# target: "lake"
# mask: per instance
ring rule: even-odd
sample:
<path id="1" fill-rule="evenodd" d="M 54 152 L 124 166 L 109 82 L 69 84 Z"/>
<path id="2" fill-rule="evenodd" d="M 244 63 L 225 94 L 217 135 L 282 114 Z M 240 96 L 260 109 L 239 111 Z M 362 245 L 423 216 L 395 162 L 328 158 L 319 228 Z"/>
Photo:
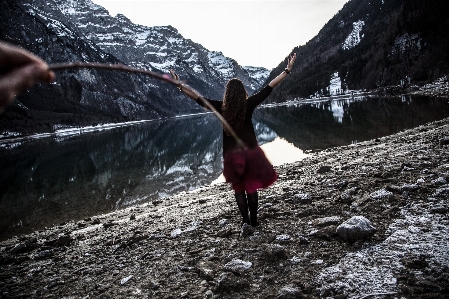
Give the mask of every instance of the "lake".
<path id="1" fill-rule="evenodd" d="M 158 201 L 165 197 L 185 191 L 189 191 L 219 181 L 222 168 L 222 152 L 221 125 L 213 114 L 208 113 L 177 118 L 139 123 L 82 134 L 54 134 L 41 138 L 29 138 L 0 143 L 0 183 L 1 239 L 51 226 L 72 220 L 81 220 L 95 215 L 146 202 Z M 283 105 L 262 107 L 255 112 L 254 123 L 259 142 L 273 164 L 278 165 L 303 159 L 310 152 L 377 138 L 449 116 L 449 99 L 414 96 L 403 96 L 394 98 L 360 97 L 332 100 L 311 100 Z"/>

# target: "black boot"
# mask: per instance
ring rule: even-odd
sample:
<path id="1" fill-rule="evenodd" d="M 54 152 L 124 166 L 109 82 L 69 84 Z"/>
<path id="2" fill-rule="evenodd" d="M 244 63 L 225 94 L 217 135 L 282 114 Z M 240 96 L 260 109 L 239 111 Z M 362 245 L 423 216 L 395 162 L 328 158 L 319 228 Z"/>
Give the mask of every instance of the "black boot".
<path id="1" fill-rule="evenodd" d="M 256 227 L 259 225 L 258 218 L 257 220 L 258 201 L 258 195 L 257 190 L 256 192 L 251 194 L 247 194 L 248 208 L 249 206 L 250 216 L 250 222 L 251 226 Z"/>
<path id="2" fill-rule="evenodd" d="M 250 222 L 248 214 L 248 205 L 246 196 L 245 192 L 241 193 L 235 193 L 235 196 L 238 207 L 243 218 L 243 223 L 251 224 L 250 223 Z"/>

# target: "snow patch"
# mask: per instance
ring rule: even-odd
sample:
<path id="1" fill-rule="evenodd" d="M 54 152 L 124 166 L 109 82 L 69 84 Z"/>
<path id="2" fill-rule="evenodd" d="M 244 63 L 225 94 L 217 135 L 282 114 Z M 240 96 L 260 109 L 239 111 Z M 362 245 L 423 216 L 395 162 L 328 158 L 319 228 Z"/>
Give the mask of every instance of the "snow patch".
<path id="1" fill-rule="evenodd" d="M 356 46 L 360 43 L 364 35 L 360 35 L 362 29 L 365 24 L 365 22 L 361 20 L 358 21 L 353 23 L 353 29 L 351 33 L 348 36 L 342 45 L 342 49 L 344 50 L 348 50 L 355 47 Z"/>

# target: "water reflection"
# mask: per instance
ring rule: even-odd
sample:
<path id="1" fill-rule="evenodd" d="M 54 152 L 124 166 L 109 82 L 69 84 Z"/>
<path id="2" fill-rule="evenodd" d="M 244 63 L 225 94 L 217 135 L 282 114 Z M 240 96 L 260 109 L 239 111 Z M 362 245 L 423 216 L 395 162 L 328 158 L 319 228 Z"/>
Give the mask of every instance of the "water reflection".
<path id="1" fill-rule="evenodd" d="M 221 125 L 212 114 L 206 114 L 187 118 L 159 121 L 102 132 L 61 139 L 45 139 L 29 142 L 10 150 L 0 149 L 0 183 L 1 239 L 17 234 L 28 232 L 72 219 L 77 220 L 131 205 L 154 200 L 209 184 L 220 175 L 222 168 L 222 150 Z M 258 139 L 275 165 L 302 159 L 302 150 L 320 149 L 349 144 L 355 140 L 362 141 L 387 135 L 449 116 L 449 105 L 447 99 L 405 96 L 396 98 L 359 98 L 309 103 L 298 103 L 294 105 L 257 109 L 255 115 L 255 127 Z M 291 159 L 277 162 L 278 157 Z M 285 155 L 292 149 L 293 155 Z M 271 149 L 275 145 L 283 145 Z"/>
<path id="2" fill-rule="evenodd" d="M 153 122 L 104 132 L 61 139 L 44 139 L 37 142 L 29 142 L 13 149 L 0 151 L 0 166 L 2 170 L 0 174 L 1 239 L 13 233 L 25 232 L 74 219 L 76 220 L 135 204 L 155 200 L 184 191 L 192 190 L 208 184 L 220 175 L 222 168 L 222 148 L 221 125 L 212 114 L 206 114 L 187 118 Z M 265 143 L 274 139 L 277 135 L 265 125 L 255 122 L 259 142 Z"/>
<path id="3" fill-rule="evenodd" d="M 300 104 L 277 107 L 269 107 L 257 110 L 255 116 L 257 120 L 262 121 L 277 133 L 281 137 L 292 143 L 297 147 L 303 150 L 325 149 L 331 147 L 351 144 L 356 141 L 364 141 L 392 134 L 407 128 L 412 128 L 431 121 L 441 119 L 449 116 L 449 106 L 448 99 L 434 98 L 419 96 L 403 96 L 395 98 L 356 98 Z"/>

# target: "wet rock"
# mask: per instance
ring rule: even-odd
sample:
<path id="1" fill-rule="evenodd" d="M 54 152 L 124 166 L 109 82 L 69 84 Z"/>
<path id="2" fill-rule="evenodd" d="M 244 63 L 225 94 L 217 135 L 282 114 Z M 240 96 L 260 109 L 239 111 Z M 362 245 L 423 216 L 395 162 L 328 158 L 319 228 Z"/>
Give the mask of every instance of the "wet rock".
<path id="1" fill-rule="evenodd" d="M 93 220 L 92 218 L 91 224 L 93 225 L 97 225 L 101 223 L 101 222 L 98 218 L 94 218 Z"/>
<path id="2" fill-rule="evenodd" d="M 285 248 L 279 244 L 267 244 L 263 246 L 263 256 L 266 261 L 270 261 L 272 262 L 280 260 L 285 259 L 287 258 L 287 254 Z"/>
<path id="3" fill-rule="evenodd" d="M 340 196 L 339 198 L 342 203 L 351 203 L 353 199 L 351 194 L 350 194 L 347 192 L 343 192 Z"/>
<path id="4" fill-rule="evenodd" d="M 310 242 L 307 238 L 303 236 L 299 236 L 298 240 L 300 245 L 308 245 Z"/>
<path id="5" fill-rule="evenodd" d="M 30 250 L 25 242 L 23 242 L 15 245 L 10 251 L 13 254 L 23 253 L 28 251 Z"/>
<path id="6" fill-rule="evenodd" d="M 439 177 L 436 179 L 431 181 L 431 183 L 438 186 L 439 185 L 446 185 L 448 183 L 447 180 L 443 177 Z"/>
<path id="7" fill-rule="evenodd" d="M 326 173 L 331 171 L 331 166 L 321 166 L 317 171 L 318 174 L 321 174 Z"/>
<path id="8" fill-rule="evenodd" d="M 60 236 L 56 239 L 50 240 L 45 243 L 46 245 L 50 246 L 61 247 L 65 246 L 69 246 L 73 240 L 71 236 L 69 235 L 63 235 L 61 236 Z"/>
<path id="9" fill-rule="evenodd" d="M 133 276 L 134 275 L 130 275 L 126 277 L 122 279 L 121 278 L 120 284 L 123 285 L 127 284 L 129 281 Z"/>
<path id="10" fill-rule="evenodd" d="M 277 297 L 279 299 L 292 299 L 303 298 L 303 295 L 300 289 L 293 287 L 295 286 L 287 285 L 289 286 L 284 286 L 283 288 L 279 290 Z"/>
<path id="11" fill-rule="evenodd" d="M 173 238 L 175 238 L 181 235 L 182 234 L 182 230 L 180 228 L 176 228 L 178 229 L 174 229 L 170 234 L 170 237 Z"/>
<path id="12" fill-rule="evenodd" d="M 374 235 L 376 230 L 369 220 L 362 216 L 353 216 L 353 217 L 339 225 L 336 230 L 339 237 L 344 241 L 348 243 L 354 243 L 354 242 L 367 239 Z"/>
<path id="13" fill-rule="evenodd" d="M 119 224 L 113 221 L 109 221 L 111 222 L 103 223 L 103 227 L 106 228 L 108 228 L 116 225 Z"/>
<path id="14" fill-rule="evenodd" d="M 323 227 L 326 226 L 339 224 L 341 221 L 341 217 L 339 216 L 332 216 L 330 217 L 316 218 L 313 222 L 314 225 Z"/>
<path id="15" fill-rule="evenodd" d="M 54 253 L 53 250 L 49 249 L 51 250 L 43 250 L 39 252 L 38 252 L 32 257 L 36 260 L 46 259 L 49 258 L 53 257 Z"/>
<path id="16" fill-rule="evenodd" d="M 228 223 L 229 222 L 228 219 L 221 219 L 218 223 L 219 226 L 226 226 Z"/>
<path id="17" fill-rule="evenodd" d="M 240 238 L 244 238 L 253 233 L 254 233 L 254 230 L 252 226 L 246 223 L 244 223 L 241 228 Z"/>
<path id="18" fill-rule="evenodd" d="M 196 266 L 199 276 L 209 281 L 214 279 L 217 268 L 216 264 L 210 261 L 199 261 Z"/>
<path id="19" fill-rule="evenodd" d="M 400 189 L 403 193 L 404 191 L 408 192 L 415 191 L 419 189 L 420 189 L 419 185 L 415 184 L 405 184 L 401 186 Z"/>
<path id="20" fill-rule="evenodd" d="M 224 265 L 223 270 L 232 272 L 233 273 L 240 275 L 244 272 L 248 270 L 252 267 L 252 263 L 238 259 L 235 259 L 231 261 Z"/>
<path id="21" fill-rule="evenodd" d="M 293 202 L 297 204 L 307 204 L 312 202 L 312 198 L 310 194 L 309 193 L 305 193 L 299 192 L 300 193 L 296 193 L 293 197 Z"/>
<path id="22" fill-rule="evenodd" d="M 232 228 L 230 227 L 226 227 L 224 228 L 219 231 L 218 231 L 216 235 L 219 237 L 226 238 L 232 235 Z"/>
<path id="23" fill-rule="evenodd" d="M 205 298 L 213 298 L 213 294 L 214 295 L 212 291 L 211 290 L 207 290 L 209 291 L 206 291 L 205 296 Z"/>
<path id="24" fill-rule="evenodd" d="M 277 241 L 283 243 L 288 243 L 291 239 L 292 238 L 288 235 L 284 234 L 280 235 L 277 235 L 275 239 Z"/>
<path id="25" fill-rule="evenodd" d="M 239 291 L 244 289 L 249 288 L 250 284 L 247 279 L 246 279 L 241 276 L 235 276 L 234 274 L 226 273 L 222 273 L 218 279 L 217 278 L 217 283 L 215 289 L 215 291 L 220 292 Z"/>
<path id="26" fill-rule="evenodd" d="M 389 199 L 393 197 L 393 193 L 385 189 L 381 189 L 374 192 L 369 195 L 370 198 L 379 200 L 380 199 Z"/>
<path id="27" fill-rule="evenodd" d="M 440 146 L 447 145 L 449 144 L 449 137 L 445 137 L 445 138 L 440 139 L 439 144 L 440 142 Z"/>
<path id="28" fill-rule="evenodd" d="M 37 240 L 36 238 L 31 238 L 31 239 L 15 244 L 13 248 L 9 251 L 13 254 L 17 254 L 29 252 L 33 250 L 38 247 Z"/>
<path id="29" fill-rule="evenodd" d="M 436 214 L 446 214 L 449 210 L 447 206 L 439 205 L 435 205 L 437 206 L 432 207 L 430 210 L 431 213 Z"/>

